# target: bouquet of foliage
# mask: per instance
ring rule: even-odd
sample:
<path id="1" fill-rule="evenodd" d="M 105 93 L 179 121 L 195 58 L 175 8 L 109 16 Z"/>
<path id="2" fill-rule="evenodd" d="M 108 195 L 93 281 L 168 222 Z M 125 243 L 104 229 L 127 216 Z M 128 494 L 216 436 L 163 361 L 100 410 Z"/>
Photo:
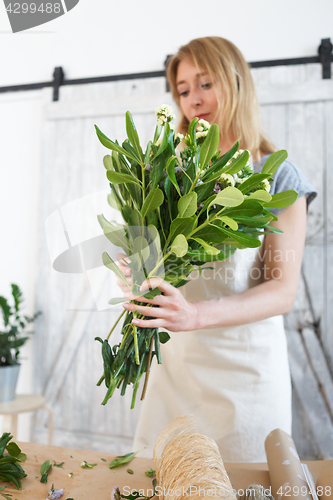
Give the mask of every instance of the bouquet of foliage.
<path id="1" fill-rule="evenodd" d="M 224 260 L 238 249 L 261 246 L 260 236 L 268 232 L 281 232 L 269 224 L 278 218 L 270 212 L 270 208 L 283 208 L 293 203 L 297 197 L 296 191 L 287 191 L 271 196 L 269 180 L 279 166 L 287 157 L 287 151 L 278 151 L 268 158 L 260 173 L 254 173 L 249 161 L 250 155 L 247 150 L 238 151 L 238 142 L 223 156 L 218 148 L 220 136 L 218 126 L 196 118 L 190 123 L 188 132 L 185 137 L 175 133 L 170 123 L 174 117 L 170 106 L 164 104 L 156 110 L 157 122 L 153 141 L 149 141 L 145 151 L 141 147 L 138 134 L 130 112 L 126 112 L 126 129 L 128 138 L 121 145 L 109 139 L 96 127 L 98 138 L 113 153 L 104 157 L 104 164 L 111 191 L 107 198 L 110 205 L 121 212 L 124 223 L 120 225 L 99 216 L 99 221 L 107 238 L 115 245 L 122 248 L 128 258 L 132 274 L 131 292 L 139 298 L 141 283 L 149 278 L 156 277 L 162 278 L 178 288 L 187 283 L 189 274 L 209 262 Z M 155 328 L 140 328 L 131 323 L 134 317 L 144 318 L 139 314 L 124 310 L 106 339 L 96 338 L 102 345 L 104 373 L 98 383 L 105 381 L 107 392 L 102 404 L 106 403 L 118 387 L 124 396 L 128 384 L 133 384 L 132 408 L 134 408 L 137 391 L 142 374 L 146 374 L 142 397 L 145 393 L 151 364 L 154 355 L 161 364 L 160 344 L 169 340 L 168 332 L 160 332 Z M 115 262 L 104 251 L 103 264 L 111 270 L 128 286 L 126 278 Z M 109 337 L 123 315 L 122 340 L 119 345 L 110 346 Z M 162 292 L 156 288 L 143 295 L 150 299 Z M 126 302 L 126 298 L 114 298 L 108 302 L 112 304 Z M 183 146 L 178 156 L 175 148 L 182 142 Z"/>

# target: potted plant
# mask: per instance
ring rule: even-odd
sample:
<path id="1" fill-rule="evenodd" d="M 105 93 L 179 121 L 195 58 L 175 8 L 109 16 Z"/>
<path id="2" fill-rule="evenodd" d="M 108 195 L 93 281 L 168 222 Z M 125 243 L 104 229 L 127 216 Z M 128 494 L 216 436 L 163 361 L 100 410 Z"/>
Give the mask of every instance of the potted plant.
<path id="1" fill-rule="evenodd" d="M 21 314 L 21 305 L 23 301 L 22 293 L 18 285 L 11 283 L 11 290 L 13 303 L 12 307 L 4 296 L 0 296 L 0 308 L 2 312 L 3 320 L 3 324 L 0 328 L 0 403 L 9 401 L 14 399 L 20 365 L 19 360 L 20 349 L 29 338 L 27 335 L 33 333 L 32 331 L 27 331 L 27 326 L 32 323 L 42 313 L 38 312 L 30 317 Z"/>

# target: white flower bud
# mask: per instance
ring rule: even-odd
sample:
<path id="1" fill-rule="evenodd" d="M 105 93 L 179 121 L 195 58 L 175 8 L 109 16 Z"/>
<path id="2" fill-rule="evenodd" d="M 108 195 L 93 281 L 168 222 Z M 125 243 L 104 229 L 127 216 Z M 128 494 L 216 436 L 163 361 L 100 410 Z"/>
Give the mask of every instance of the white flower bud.
<path id="1" fill-rule="evenodd" d="M 220 177 L 220 182 L 229 186 L 235 187 L 235 181 L 232 175 L 231 174 L 223 173 L 222 173 Z"/>
<path id="2" fill-rule="evenodd" d="M 202 127 L 202 130 L 206 130 L 208 131 L 210 127 L 211 126 L 209 122 L 203 119 L 200 119 L 198 122 L 198 126 L 197 130 L 200 131 L 199 128 L 200 127 Z"/>

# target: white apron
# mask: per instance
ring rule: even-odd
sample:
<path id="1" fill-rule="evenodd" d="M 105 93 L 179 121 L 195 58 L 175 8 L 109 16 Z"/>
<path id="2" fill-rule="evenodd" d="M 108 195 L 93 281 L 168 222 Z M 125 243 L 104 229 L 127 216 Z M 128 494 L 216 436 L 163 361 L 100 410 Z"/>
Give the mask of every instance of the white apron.
<path id="1" fill-rule="evenodd" d="M 135 434 L 134 451 L 146 447 L 141 456 L 152 457 L 156 437 L 165 425 L 180 415 L 193 414 L 196 420 L 198 431 L 214 439 L 219 447 L 222 458 L 227 462 L 266 462 L 264 440 L 271 431 L 278 427 L 291 434 L 291 390 L 286 341 L 282 316 L 275 316 L 268 319 L 240 326 L 200 330 L 189 332 L 170 332 L 171 338 L 167 344 L 161 346 L 162 365 L 158 365 L 154 359 L 145 398 Z M 237 250 L 230 258 L 223 262 L 205 264 L 215 269 L 203 271 L 201 278 L 197 272 L 191 274 L 191 282 L 181 289 L 187 300 L 196 301 L 226 296 L 244 291 L 262 282 L 263 267 L 260 258 L 263 253 L 263 246 L 258 249 Z"/>

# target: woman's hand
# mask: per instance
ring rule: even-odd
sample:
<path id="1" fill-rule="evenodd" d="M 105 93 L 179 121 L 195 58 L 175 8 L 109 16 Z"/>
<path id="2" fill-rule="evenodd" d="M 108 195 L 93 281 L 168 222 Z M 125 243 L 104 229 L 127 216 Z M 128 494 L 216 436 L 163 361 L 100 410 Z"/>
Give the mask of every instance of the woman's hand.
<path id="1" fill-rule="evenodd" d="M 137 326 L 148 328 L 158 328 L 163 327 L 171 331 L 189 331 L 197 329 L 198 313 L 196 305 L 185 300 L 180 291 L 169 283 L 159 278 L 152 278 L 144 282 L 140 289 L 143 293 L 150 288 L 159 288 L 163 294 L 155 297 L 151 300 L 147 299 L 143 296 L 139 297 L 135 297 L 129 293 L 125 293 L 125 297 L 134 300 L 147 303 L 157 307 L 141 306 L 131 303 L 124 303 L 123 306 L 126 310 L 134 312 L 136 311 L 145 316 L 156 318 L 148 320 L 133 319 L 132 323 Z"/>

